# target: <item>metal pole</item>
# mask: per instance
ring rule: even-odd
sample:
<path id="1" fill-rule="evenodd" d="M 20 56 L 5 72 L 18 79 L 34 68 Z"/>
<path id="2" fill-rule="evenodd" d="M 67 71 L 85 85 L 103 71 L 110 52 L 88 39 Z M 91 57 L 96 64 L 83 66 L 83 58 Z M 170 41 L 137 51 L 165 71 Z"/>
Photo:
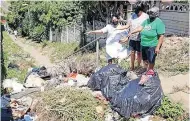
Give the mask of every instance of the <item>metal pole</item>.
<path id="1" fill-rule="evenodd" d="M 93 43 L 99 40 L 100 39 L 105 39 L 105 37 L 100 37 L 94 40 L 82 47 L 78 50 L 71 54 L 63 58 L 66 59 L 71 56 L 75 54 L 84 49 Z"/>
<path id="2" fill-rule="evenodd" d="M 99 40 L 97 40 L 96 43 L 96 66 L 99 67 Z M 93 19 L 93 30 L 95 30 L 95 25 L 94 16 Z M 96 39 L 96 35 L 94 33 L 94 41 Z"/>

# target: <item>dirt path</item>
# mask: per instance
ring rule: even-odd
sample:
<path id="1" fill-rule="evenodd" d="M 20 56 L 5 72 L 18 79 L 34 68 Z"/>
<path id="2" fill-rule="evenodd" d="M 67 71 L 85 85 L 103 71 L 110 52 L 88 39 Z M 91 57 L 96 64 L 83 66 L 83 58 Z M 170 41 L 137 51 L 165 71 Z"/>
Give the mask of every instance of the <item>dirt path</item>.
<path id="1" fill-rule="evenodd" d="M 180 74 L 175 76 L 169 77 L 167 78 L 161 75 L 159 76 L 160 78 L 162 87 L 165 95 L 169 96 L 172 101 L 177 102 L 182 104 L 184 109 L 188 112 L 189 112 L 190 108 L 189 109 L 190 94 L 190 90 L 189 77 L 189 73 L 188 73 L 184 75 Z"/>
<path id="2" fill-rule="evenodd" d="M 10 36 L 15 43 L 19 46 L 25 51 L 29 53 L 35 60 L 36 63 L 34 64 L 41 66 L 52 67 L 55 65 L 51 63 L 49 58 L 46 56 L 41 54 L 39 49 L 36 48 L 32 46 L 25 44 L 18 40 L 25 39 L 23 38 L 18 37 L 16 41 L 14 38 L 14 35 L 10 35 Z"/>

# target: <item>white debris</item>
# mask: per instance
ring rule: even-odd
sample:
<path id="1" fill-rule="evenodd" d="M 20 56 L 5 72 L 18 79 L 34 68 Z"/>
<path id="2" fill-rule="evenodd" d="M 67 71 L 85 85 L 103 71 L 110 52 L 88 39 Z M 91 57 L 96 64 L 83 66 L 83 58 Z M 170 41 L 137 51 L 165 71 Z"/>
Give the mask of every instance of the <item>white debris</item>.
<path id="1" fill-rule="evenodd" d="M 131 71 L 130 70 L 127 74 L 128 79 L 130 80 L 137 79 L 139 77 L 134 73 L 136 72 Z"/>
<path id="2" fill-rule="evenodd" d="M 24 89 L 23 84 L 16 82 L 19 80 L 16 78 L 12 78 L 14 79 L 5 79 L 3 82 L 3 87 L 5 88 L 9 88 L 13 89 L 13 92 L 10 92 L 13 94 L 23 91 L 25 88 Z"/>
<path id="3" fill-rule="evenodd" d="M 153 121 L 151 120 L 150 119 L 151 115 L 148 115 L 144 117 L 137 120 L 138 121 Z"/>
<path id="4" fill-rule="evenodd" d="M 32 75 L 28 76 L 28 77 L 25 84 L 24 83 L 25 87 L 42 87 L 45 83 L 45 81 L 38 76 L 36 75 Z"/>
<path id="5" fill-rule="evenodd" d="M 84 76 L 85 75 L 77 74 L 76 78 L 77 82 L 77 86 L 79 87 L 84 86 L 86 86 L 89 80 L 90 79 Z"/>
<path id="6" fill-rule="evenodd" d="M 69 79 L 68 81 L 68 85 L 71 86 L 76 86 L 77 85 L 77 81 L 72 79 Z"/>
<path id="7" fill-rule="evenodd" d="M 113 117 L 110 113 L 106 115 L 105 120 L 106 121 L 114 121 Z"/>

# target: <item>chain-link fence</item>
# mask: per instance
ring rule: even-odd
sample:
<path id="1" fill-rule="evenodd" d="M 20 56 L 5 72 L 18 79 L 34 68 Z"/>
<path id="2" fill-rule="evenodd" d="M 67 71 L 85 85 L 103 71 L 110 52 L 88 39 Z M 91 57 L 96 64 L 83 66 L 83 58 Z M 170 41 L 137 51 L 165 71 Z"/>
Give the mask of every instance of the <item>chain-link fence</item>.
<path id="1" fill-rule="evenodd" d="M 63 29 L 57 29 L 53 31 L 52 32 L 52 41 L 59 42 L 65 42 L 67 43 L 77 41 L 77 42 L 81 40 L 81 33 L 83 30 L 83 25 L 73 24 L 75 25 L 68 25 L 61 28 Z"/>

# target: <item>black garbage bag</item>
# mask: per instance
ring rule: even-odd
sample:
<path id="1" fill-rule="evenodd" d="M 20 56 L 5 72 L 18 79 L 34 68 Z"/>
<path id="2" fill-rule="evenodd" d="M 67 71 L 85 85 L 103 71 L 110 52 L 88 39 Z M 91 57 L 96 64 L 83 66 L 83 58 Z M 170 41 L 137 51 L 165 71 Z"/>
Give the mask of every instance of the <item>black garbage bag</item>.
<path id="1" fill-rule="evenodd" d="M 89 79 L 88 87 L 92 89 L 93 90 L 100 90 L 104 96 L 105 98 L 109 99 L 111 106 L 112 110 L 116 111 L 117 112 L 122 116 L 126 118 L 128 118 L 133 115 L 144 115 L 151 114 L 161 105 L 161 101 L 163 96 L 163 92 L 161 87 L 160 80 L 157 73 L 155 73 L 155 76 L 151 77 L 148 81 L 143 84 L 145 85 L 139 85 L 140 78 L 134 79 L 136 80 L 129 81 L 126 76 L 127 71 L 123 70 L 122 68 L 117 65 L 112 64 L 104 67 L 93 75 L 92 75 L 90 81 Z"/>
<path id="2" fill-rule="evenodd" d="M 111 106 L 112 109 L 120 114 L 120 115 L 126 117 L 124 118 L 128 118 L 133 115 L 141 115 L 143 116 L 151 114 L 161 105 L 162 98 L 163 96 L 163 92 L 161 86 L 160 80 L 156 72 L 155 76 L 151 77 L 144 85 L 139 85 L 140 78 L 138 78 L 129 82 L 124 88 L 113 97 L 112 96 L 112 100 L 110 100 Z"/>
<path id="3" fill-rule="evenodd" d="M 107 98 L 109 101 L 113 95 L 114 96 L 116 92 L 121 90 L 129 81 L 126 76 L 127 72 L 127 71 L 123 69 L 119 66 L 115 64 L 110 64 L 100 69 L 99 71 L 92 75 L 87 85 L 90 88 L 94 91 L 102 91 L 102 93 L 106 99 Z"/>

